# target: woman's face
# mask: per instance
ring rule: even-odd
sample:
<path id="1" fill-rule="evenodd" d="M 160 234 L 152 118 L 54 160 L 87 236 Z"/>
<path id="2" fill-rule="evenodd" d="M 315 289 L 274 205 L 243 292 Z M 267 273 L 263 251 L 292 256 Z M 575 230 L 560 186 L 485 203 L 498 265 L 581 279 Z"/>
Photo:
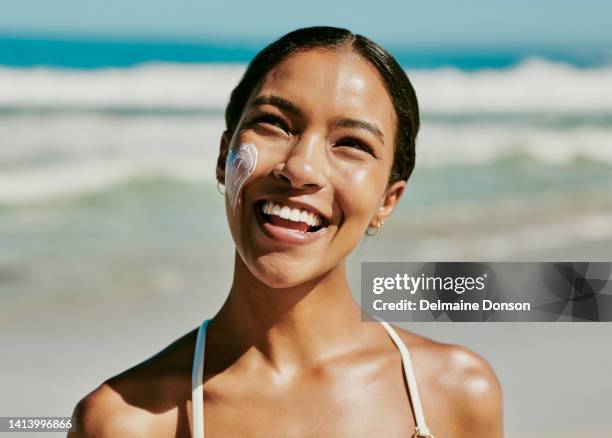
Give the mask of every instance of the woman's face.
<path id="1" fill-rule="evenodd" d="M 232 235 L 242 260 L 259 280 L 272 287 L 291 287 L 324 274 L 341 263 L 363 236 L 368 226 L 375 226 L 390 215 L 404 188 L 404 181 L 387 186 L 393 160 L 395 125 L 394 108 L 382 81 L 374 67 L 358 55 L 348 51 L 333 52 L 312 50 L 291 55 L 269 72 L 247 102 L 233 137 L 223 136 L 221 149 L 247 143 L 255 145 L 258 154 L 256 167 L 241 189 L 235 211 L 226 197 L 226 211 Z"/>

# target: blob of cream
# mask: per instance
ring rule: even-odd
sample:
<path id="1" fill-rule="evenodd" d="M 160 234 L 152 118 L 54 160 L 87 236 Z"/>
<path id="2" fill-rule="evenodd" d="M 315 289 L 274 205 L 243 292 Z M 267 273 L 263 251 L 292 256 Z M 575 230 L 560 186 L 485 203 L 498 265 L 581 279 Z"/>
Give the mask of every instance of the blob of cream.
<path id="1" fill-rule="evenodd" d="M 225 177 L 224 181 L 225 189 L 233 209 L 235 211 L 241 189 L 245 183 L 255 170 L 258 156 L 257 149 L 253 143 L 242 143 L 229 151 L 225 165 Z"/>

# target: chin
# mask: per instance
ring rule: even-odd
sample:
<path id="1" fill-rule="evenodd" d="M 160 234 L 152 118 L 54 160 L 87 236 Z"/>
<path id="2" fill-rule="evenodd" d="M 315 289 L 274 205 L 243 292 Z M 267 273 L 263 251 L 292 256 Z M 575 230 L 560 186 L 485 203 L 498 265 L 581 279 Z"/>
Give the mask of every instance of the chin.
<path id="1" fill-rule="evenodd" d="M 269 260 L 256 262 L 250 271 L 255 275 L 260 282 L 272 288 L 279 289 L 295 287 L 319 276 L 315 271 L 308 266 L 304 266 L 304 262 L 298 261 L 288 264 L 286 260 L 280 260 Z"/>

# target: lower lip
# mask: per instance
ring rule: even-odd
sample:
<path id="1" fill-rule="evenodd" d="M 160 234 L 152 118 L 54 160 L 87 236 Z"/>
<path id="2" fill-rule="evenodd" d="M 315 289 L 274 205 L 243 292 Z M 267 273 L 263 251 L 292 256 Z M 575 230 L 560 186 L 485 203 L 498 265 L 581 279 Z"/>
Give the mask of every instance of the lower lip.
<path id="1" fill-rule="evenodd" d="M 325 234 L 328 227 L 325 227 L 315 232 L 302 232 L 275 225 L 265 221 L 259 205 L 256 205 L 254 209 L 256 210 L 255 214 L 258 225 L 264 235 L 277 242 L 289 245 L 303 245 L 308 244 L 319 238 Z"/>

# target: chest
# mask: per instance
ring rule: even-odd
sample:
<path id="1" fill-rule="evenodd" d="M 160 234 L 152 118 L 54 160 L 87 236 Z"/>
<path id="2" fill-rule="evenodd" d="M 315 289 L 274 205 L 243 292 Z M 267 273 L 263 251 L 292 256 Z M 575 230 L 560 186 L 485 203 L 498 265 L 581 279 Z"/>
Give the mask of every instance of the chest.
<path id="1" fill-rule="evenodd" d="M 341 373 L 314 375 L 288 384 L 280 380 L 253 377 L 212 381 L 204 385 L 205 398 L 204 403 L 205 437 L 210 438 L 230 436 L 253 437 L 369 437 L 377 436 L 394 437 L 410 437 L 415 426 L 408 394 L 405 387 L 400 363 L 391 362 L 391 366 L 353 367 L 343 367 Z"/>
<path id="2" fill-rule="evenodd" d="M 353 437 L 413 437 L 415 423 L 408 393 L 400 370 L 399 374 L 388 372 L 381 376 L 364 373 L 332 381 L 308 381 L 301 385 L 283 388 L 262 379 L 225 380 L 206 383 L 204 406 L 205 438 L 212 438 L 232 436 L 247 437 Z M 464 436 L 454 413 L 457 409 L 449 403 L 448 397 L 441 396 L 432 384 L 421 387 L 421 397 L 428 426 L 436 437 L 452 438 Z M 185 393 L 185 404 L 156 417 L 156 425 L 149 436 L 162 436 L 191 437 L 193 411 L 189 393 Z"/>
<path id="3" fill-rule="evenodd" d="M 407 437 L 414 428 L 414 423 L 408 401 L 395 391 L 384 391 L 380 388 L 357 388 L 350 392 L 322 392 L 312 389 L 303 389 L 298 393 L 278 394 L 272 397 L 260 396 L 243 397 L 239 399 L 211 401 L 205 404 L 204 414 L 206 438 L 231 436 L 254 437 L 371 437 L 378 435 L 389 437 Z"/>

